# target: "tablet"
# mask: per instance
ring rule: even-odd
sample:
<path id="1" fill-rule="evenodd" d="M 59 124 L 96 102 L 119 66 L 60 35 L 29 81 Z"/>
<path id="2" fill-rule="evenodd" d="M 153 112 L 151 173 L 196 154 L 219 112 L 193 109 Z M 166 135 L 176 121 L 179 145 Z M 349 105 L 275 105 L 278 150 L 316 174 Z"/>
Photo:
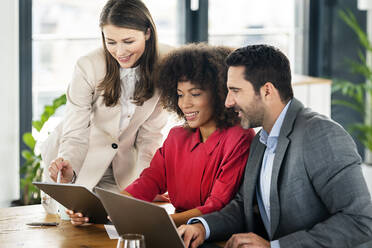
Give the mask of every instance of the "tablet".
<path id="1" fill-rule="evenodd" d="M 33 184 L 50 196 L 65 207 L 76 212 L 81 212 L 85 216 L 89 218 L 89 223 L 103 224 L 108 223 L 107 214 L 100 200 L 97 195 L 83 186 L 79 185 L 71 184 L 33 182 Z"/>

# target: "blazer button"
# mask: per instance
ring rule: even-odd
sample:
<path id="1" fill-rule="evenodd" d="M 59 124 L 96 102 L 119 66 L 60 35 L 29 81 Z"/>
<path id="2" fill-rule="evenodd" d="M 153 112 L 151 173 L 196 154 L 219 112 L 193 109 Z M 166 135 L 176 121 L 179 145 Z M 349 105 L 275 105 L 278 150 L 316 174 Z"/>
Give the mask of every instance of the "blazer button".
<path id="1" fill-rule="evenodd" d="M 119 146 L 115 143 L 112 143 L 112 147 L 113 149 L 117 149 L 118 147 Z"/>

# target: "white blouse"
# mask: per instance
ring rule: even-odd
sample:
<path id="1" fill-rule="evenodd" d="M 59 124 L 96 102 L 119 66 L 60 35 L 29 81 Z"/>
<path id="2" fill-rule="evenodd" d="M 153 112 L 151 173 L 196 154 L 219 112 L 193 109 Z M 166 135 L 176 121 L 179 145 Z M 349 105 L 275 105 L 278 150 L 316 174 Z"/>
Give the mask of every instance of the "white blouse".
<path id="1" fill-rule="evenodd" d="M 121 131 L 127 128 L 136 108 L 136 106 L 132 101 L 136 83 L 139 79 L 139 75 L 137 74 L 138 68 L 138 66 L 134 68 L 120 68 L 120 74 L 122 94 L 121 93 L 120 102 L 122 107 L 121 112 L 120 125 L 119 127 Z"/>

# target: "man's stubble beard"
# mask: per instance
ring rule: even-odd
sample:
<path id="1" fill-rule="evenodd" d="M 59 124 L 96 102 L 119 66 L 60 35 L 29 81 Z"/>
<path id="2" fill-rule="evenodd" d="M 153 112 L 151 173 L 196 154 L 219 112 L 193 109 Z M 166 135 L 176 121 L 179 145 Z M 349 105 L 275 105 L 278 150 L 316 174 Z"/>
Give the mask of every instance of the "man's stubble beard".
<path id="1" fill-rule="evenodd" d="M 242 128 L 245 129 L 249 129 L 250 127 L 250 120 L 245 116 L 246 115 L 242 113 L 242 115 L 240 123 Z"/>
<path id="2" fill-rule="evenodd" d="M 260 112 L 264 110 L 258 110 L 258 108 L 254 108 L 256 109 L 254 110 L 256 113 L 250 115 L 250 116 L 242 109 L 240 109 L 241 116 L 241 120 L 240 123 L 242 128 L 245 129 L 254 128 L 262 126 L 263 120 L 263 113 Z"/>

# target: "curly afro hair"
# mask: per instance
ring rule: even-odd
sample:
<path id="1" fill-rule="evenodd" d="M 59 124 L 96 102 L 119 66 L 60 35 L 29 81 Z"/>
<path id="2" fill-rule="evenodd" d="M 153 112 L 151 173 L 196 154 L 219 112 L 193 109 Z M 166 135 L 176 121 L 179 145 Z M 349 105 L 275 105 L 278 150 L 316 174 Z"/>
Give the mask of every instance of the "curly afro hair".
<path id="1" fill-rule="evenodd" d="M 220 46 L 213 46 L 202 43 L 197 44 L 189 44 L 174 50 L 161 60 L 158 70 L 157 88 L 160 90 L 161 98 L 161 102 L 167 111 L 175 112 L 181 118 L 185 117 L 178 105 L 178 94 L 177 92 L 178 82 L 182 82 L 189 81 L 196 86 L 211 93 L 212 99 L 211 103 L 213 106 L 213 117 L 216 124 L 217 128 L 222 129 L 236 125 L 240 121 L 233 109 L 227 109 L 224 104 L 227 94 L 227 87 L 226 85 L 228 68 L 225 62 L 226 57 L 233 51 L 231 48 Z"/>

